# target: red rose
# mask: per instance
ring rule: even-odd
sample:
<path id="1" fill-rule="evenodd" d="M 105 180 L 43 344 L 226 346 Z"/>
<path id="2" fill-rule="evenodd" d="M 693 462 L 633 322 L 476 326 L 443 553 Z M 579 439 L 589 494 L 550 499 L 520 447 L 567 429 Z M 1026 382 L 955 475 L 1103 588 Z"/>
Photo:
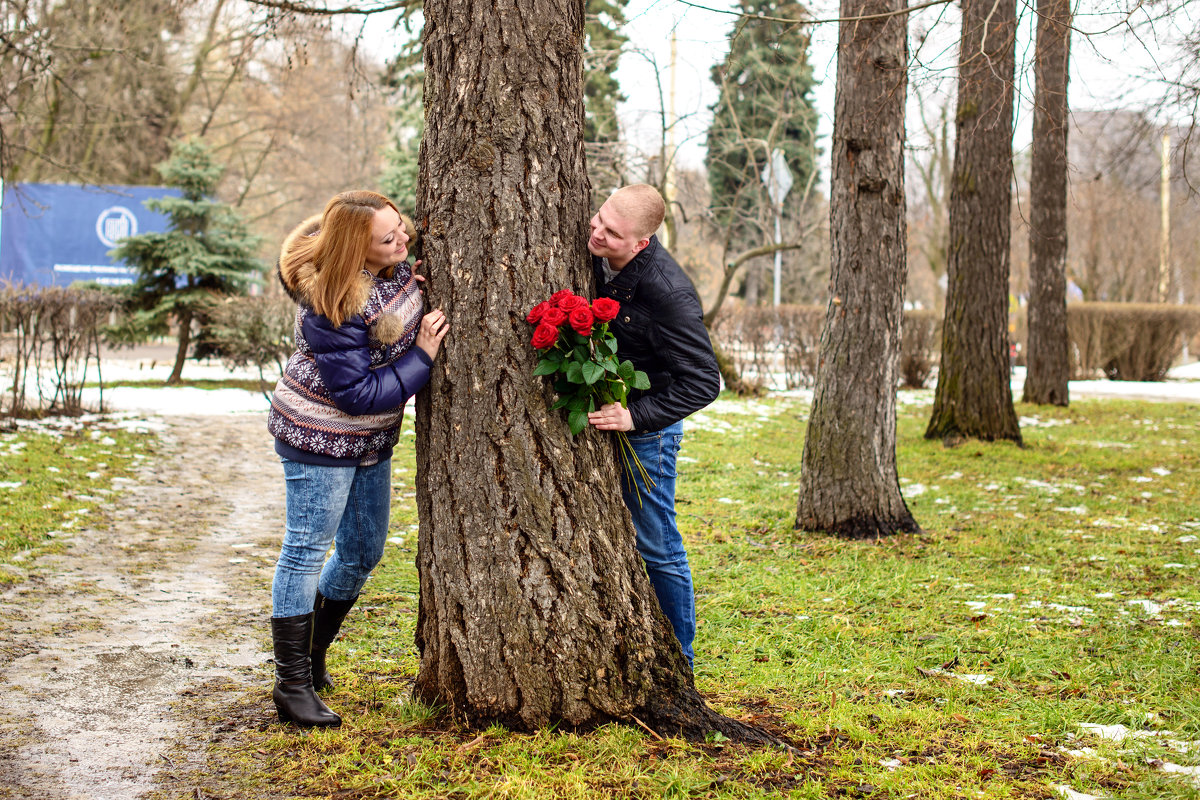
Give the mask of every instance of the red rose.
<path id="1" fill-rule="evenodd" d="M 617 316 L 620 306 L 619 302 L 609 298 L 600 297 L 593 301 L 592 306 L 592 311 L 596 322 L 601 323 L 610 321 Z"/>
<path id="2" fill-rule="evenodd" d="M 579 335 L 584 336 L 590 335 L 593 322 L 593 314 L 586 304 L 585 305 L 572 309 L 569 315 L 569 321 L 571 326 Z"/>
<path id="3" fill-rule="evenodd" d="M 567 313 L 561 309 L 556 307 L 550 307 L 544 313 L 540 321 L 543 324 L 548 324 L 557 327 L 567 321 L 568 317 Z"/>
<path id="4" fill-rule="evenodd" d="M 537 349 L 542 349 L 550 347 L 556 342 L 559 333 L 558 328 L 554 325 L 543 322 L 538 325 L 533 334 L 531 340 L 531 345 Z"/>
<path id="5" fill-rule="evenodd" d="M 534 306 L 527 316 L 527 322 L 535 325 L 541 321 L 546 311 L 550 308 L 550 304 L 544 301 Z"/>
<path id="6" fill-rule="evenodd" d="M 558 307 L 569 314 L 577 308 L 588 308 L 588 303 L 586 299 L 576 295 L 572 294 L 561 299 L 558 303 Z"/>
<path id="7" fill-rule="evenodd" d="M 564 298 L 574 295 L 572 291 L 564 289 L 554 293 L 550 298 L 548 302 L 554 306 L 559 306 Z"/>

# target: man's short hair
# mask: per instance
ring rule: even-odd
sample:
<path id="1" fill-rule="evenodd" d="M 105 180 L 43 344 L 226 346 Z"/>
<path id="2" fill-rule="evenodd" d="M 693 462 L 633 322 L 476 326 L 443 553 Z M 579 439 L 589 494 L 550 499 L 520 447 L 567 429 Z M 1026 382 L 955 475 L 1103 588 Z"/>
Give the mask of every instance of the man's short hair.
<path id="1" fill-rule="evenodd" d="M 643 183 L 624 186 L 615 191 L 609 199 L 619 214 L 635 223 L 635 229 L 639 239 L 648 237 L 657 231 L 665 216 L 665 205 L 662 197 L 656 188 L 648 184 Z"/>

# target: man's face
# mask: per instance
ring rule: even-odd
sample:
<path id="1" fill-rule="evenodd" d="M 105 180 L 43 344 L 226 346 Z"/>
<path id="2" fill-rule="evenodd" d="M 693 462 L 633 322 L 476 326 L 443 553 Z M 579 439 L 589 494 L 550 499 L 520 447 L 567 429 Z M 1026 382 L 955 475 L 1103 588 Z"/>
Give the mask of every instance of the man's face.
<path id="1" fill-rule="evenodd" d="M 639 238 L 634 222 L 618 213 L 610 201 L 606 201 L 590 221 L 589 252 L 598 257 L 607 258 L 612 268 L 621 268 L 648 244 L 649 238 Z"/>

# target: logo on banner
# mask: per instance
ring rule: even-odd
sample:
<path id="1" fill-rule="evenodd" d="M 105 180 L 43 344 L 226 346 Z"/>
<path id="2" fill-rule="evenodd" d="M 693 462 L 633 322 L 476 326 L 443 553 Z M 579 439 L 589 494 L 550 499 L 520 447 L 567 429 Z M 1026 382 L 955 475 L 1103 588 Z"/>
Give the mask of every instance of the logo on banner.
<path id="1" fill-rule="evenodd" d="M 128 208 L 121 206 L 112 206 L 101 212 L 96 220 L 96 233 L 101 242 L 109 248 L 115 247 L 120 240 L 137 234 L 137 218 Z"/>

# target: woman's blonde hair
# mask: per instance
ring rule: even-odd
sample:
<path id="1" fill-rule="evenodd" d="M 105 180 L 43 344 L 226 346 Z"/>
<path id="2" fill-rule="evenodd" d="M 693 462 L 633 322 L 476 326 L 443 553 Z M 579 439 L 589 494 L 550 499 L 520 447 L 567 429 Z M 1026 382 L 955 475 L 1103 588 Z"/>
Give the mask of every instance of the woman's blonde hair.
<path id="1" fill-rule="evenodd" d="M 335 328 L 355 311 L 346 307 L 346 299 L 358 288 L 371 242 L 373 221 L 377 211 L 389 207 L 401 215 L 394 203 L 384 195 L 369 190 L 355 190 L 337 194 L 326 205 L 317 234 L 303 239 L 284 257 L 281 266 L 285 274 L 306 262 L 312 262 L 315 273 L 309 298 L 315 312 L 328 318 Z M 379 273 L 384 277 L 390 277 L 392 267 Z"/>

